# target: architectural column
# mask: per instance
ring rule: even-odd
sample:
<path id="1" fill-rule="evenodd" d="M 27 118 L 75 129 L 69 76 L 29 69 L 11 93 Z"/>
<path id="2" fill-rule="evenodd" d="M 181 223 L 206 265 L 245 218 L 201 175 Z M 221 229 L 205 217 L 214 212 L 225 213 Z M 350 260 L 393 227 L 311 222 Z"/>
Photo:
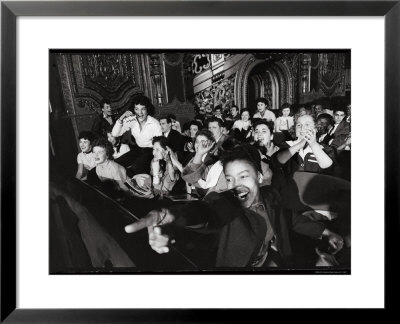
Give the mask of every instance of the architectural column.
<path id="1" fill-rule="evenodd" d="M 164 98 L 162 88 L 163 75 L 161 70 L 160 55 L 158 54 L 150 54 L 150 75 L 152 80 L 153 80 L 156 90 L 156 94 L 155 98 L 158 106 L 160 106 L 164 105 Z"/>

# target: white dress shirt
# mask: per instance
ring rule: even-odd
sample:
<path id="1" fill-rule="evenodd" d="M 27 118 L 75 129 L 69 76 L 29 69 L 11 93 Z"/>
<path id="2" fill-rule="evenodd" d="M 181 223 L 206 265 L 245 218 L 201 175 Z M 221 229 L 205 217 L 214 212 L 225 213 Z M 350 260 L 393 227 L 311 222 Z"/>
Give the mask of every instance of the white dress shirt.
<path id="1" fill-rule="evenodd" d="M 271 120 L 275 122 L 276 118 L 274 113 L 271 111 L 267 109 L 266 109 L 262 117 L 258 111 L 256 114 L 254 114 L 253 118 L 258 118 L 265 119 L 268 120 L 266 121 Z"/>
<path id="2" fill-rule="evenodd" d="M 152 141 L 153 137 L 162 135 L 161 127 L 159 121 L 151 116 L 147 116 L 147 119 L 144 125 L 143 124 L 141 130 L 139 123 L 135 117 L 129 117 L 123 120 L 123 124 L 117 121 L 114 126 L 112 132 L 113 136 L 116 137 L 120 136 L 130 129 L 132 135 L 135 139 L 137 145 L 142 148 L 147 147 L 152 147 Z"/>

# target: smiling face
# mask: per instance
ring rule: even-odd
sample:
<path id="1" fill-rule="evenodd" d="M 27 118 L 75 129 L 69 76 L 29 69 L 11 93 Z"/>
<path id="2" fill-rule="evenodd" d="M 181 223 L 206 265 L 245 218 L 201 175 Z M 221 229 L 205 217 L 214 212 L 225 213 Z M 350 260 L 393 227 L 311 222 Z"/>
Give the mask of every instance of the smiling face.
<path id="1" fill-rule="evenodd" d="M 106 150 L 104 147 L 96 146 L 93 148 L 93 152 L 95 159 L 95 163 L 98 165 L 103 163 L 107 161 L 108 159 L 107 155 Z"/>
<path id="2" fill-rule="evenodd" d="M 83 138 L 82 137 L 79 141 L 79 145 L 82 152 L 85 153 L 89 153 L 92 149 L 90 140 Z"/>
<path id="3" fill-rule="evenodd" d="M 248 111 L 243 111 L 241 115 L 241 120 L 245 122 L 246 122 L 250 119 L 250 115 Z"/>
<path id="4" fill-rule="evenodd" d="M 142 122 L 146 120 L 148 115 L 147 108 L 143 105 L 137 104 L 139 105 L 135 105 L 134 111 L 137 119 L 139 122 Z"/>
<path id="5" fill-rule="evenodd" d="M 262 181 L 262 177 L 261 173 L 256 171 L 253 165 L 247 161 L 243 160 L 234 160 L 226 164 L 224 170 L 225 175 L 228 189 L 234 191 L 234 195 L 238 198 L 242 206 L 246 208 L 250 207 L 254 203 L 258 201 L 260 193 L 259 186 L 260 181 Z"/>
<path id="6" fill-rule="evenodd" d="M 109 116 L 111 115 L 111 108 L 110 104 L 105 103 L 103 106 L 102 111 L 104 115 Z"/>
<path id="7" fill-rule="evenodd" d="M 254 135 L 253 137 L 256 142 L 264 146 L 268 146 L 271 141 L 272 137 L 270 130 L 267 125 L 263 124 L 260 124 L 256 126 L 254 130 Z"/>
<path id="8" fill-rule="evenodd" d="M 159 142 L 155 142 L 153 146 L 153 155 L 156 160 L 160 160 L 163 159 L 164 155 L 164 151 L 165 151 L 162 147 Z"/>
<path id="9" fill-rule="evenodd" d="M 302 139 L 303 139 L 306 131 L 308 130 L 315 131 L 315 125 L 313 119 L 310 115 L 303 115 L 297 119 L 296 126 L 296 134 L 297 138 Z"/>

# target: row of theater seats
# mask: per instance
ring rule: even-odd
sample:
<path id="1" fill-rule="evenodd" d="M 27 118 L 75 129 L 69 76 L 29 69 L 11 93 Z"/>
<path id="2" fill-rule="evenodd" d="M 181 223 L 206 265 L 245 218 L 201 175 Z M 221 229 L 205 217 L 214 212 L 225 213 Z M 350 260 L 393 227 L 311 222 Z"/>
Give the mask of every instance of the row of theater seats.
<path id="1" fill-rule="evenodd" d="M 116 201 L 97 189 L 75 178 L 53 177 L 50 183 L 50 273 L 68 273 L 102 271 L 124 272 L 183 271 L 214 270 L 226 270 L 212 267 L 215 254 L 209 251 L 216 251 L 216 241 L 212 235 L 207 235 L 185 230 L 176 231 L 177 243 L 168 254 L 159 255 L 150 248 L 146 229 L 134 234 L 125 234 L 124 227 L 147 214 L 151 209 L 177 202 L 133 198 L 128 201 Z M 328 222 L 331 228 L 342 234 L 350 247 L 350 183 L 345 180 L 325 175 L 305 172 L 295 172 L 293 179 L 296 190 L 292 193 L 293 197 L 286 201 L 288 207 L 298 210 L 315 210 L 319 213 L 308 213 L 309 217 L 319 217 L 318 221 Z M 308 256 L 314 253 L 312 244 L 307 244 L 307 239 L 293 234 L 293 246 L 298 248 L 297 254 L 299 259 L 297 263 L 301 268 L 311 268 L 315 265 Z M 346 268 L 350 266 L 350 256 L 348 250 L 339 255 L 334 262 Z"/>

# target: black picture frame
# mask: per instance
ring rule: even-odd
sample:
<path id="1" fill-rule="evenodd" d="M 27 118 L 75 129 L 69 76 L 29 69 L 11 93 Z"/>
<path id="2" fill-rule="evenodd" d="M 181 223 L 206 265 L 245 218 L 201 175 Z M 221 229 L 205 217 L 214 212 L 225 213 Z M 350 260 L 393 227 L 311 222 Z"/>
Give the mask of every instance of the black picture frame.
<path id="1" fill-rule="evenodd" d="M 106 309 L 99 310 L 79 309 L 16 309 L 16 212 L 17 208 L 16 193 L 16 142 L 16 56 L 17 52 L 16 45 L 17 38 L 16 19 L 20 16 L 384 16 L 385 20 L 385 246 L 385 308 L 389 309 L 396 303 L 390 297 L 398 277 L 389 265 L 389 256 L 397 255 L 395 248 L 397 244 L 390 244 L 399 234 L 399 153 L 400 66 L 400 1 L 233 1 L 170 1 L 104 1 L 100 2 L 78 1 L 69 2 L 59 1 L 1 1 L 1 8 L 1 297 L 1 322 L 10 323 L 74 323 L 101 322 L 105 323 L 152 322 L 210 322 L 227 321 L 231 315 L 232 320 L 237 317 L 236 311 L 215 310 L 211 313 L 197 310 L 165 310 Z"/>

